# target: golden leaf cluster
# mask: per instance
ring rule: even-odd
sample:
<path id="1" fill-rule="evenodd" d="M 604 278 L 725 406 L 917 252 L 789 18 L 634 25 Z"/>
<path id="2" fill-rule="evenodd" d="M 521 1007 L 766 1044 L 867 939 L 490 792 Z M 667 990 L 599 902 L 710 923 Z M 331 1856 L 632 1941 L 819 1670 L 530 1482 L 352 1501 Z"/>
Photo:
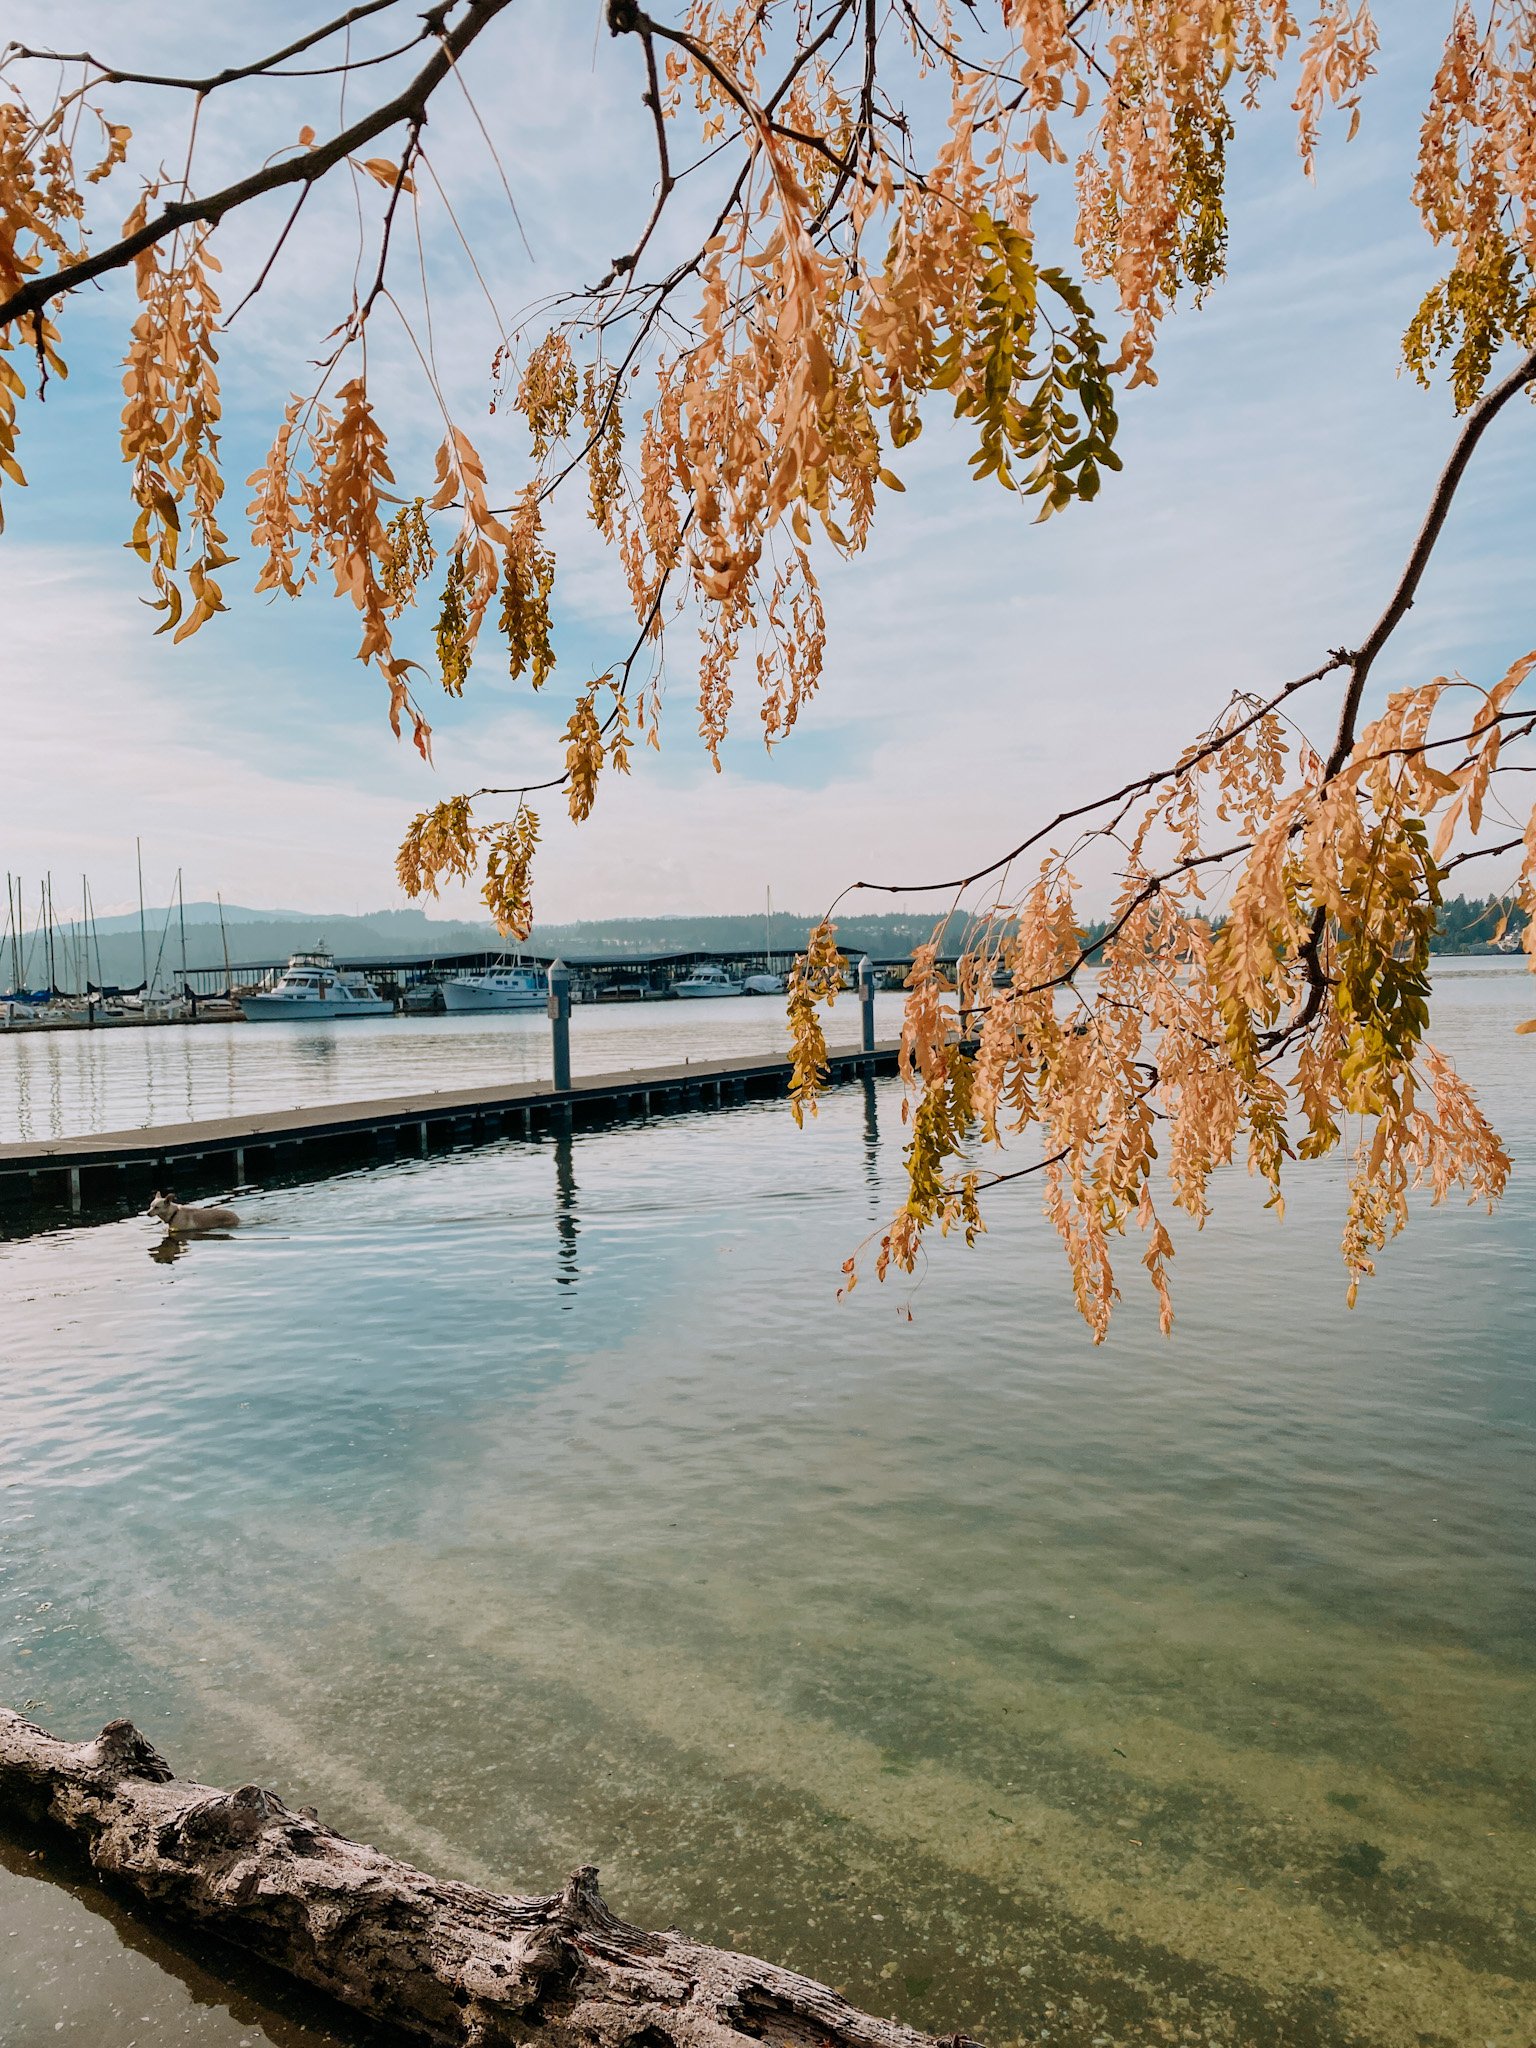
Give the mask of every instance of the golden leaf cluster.
<path id="1" fill-rule="evenodd" d="M 81 180 L 75 164 L 76 115 L 71 99 L 63 97 L 42 120 L 35 119 L 23 104 L 0 97 L 0 300 L 7 299 L 49 263 L 68 264 L 84 256 L 86 199 L 81 187 L 103 183 L 124 160 L 131 135 L 129 128 L 92 111 L 93 125 L 99 129 L 104 152 Z M 19 328 L 0 324 L 0 532 L 3 528 L 3 480 L 22 486 L 26 480 L 17 455 L 18 403 L 28 395 L 25 379 L 17 363 L 17 342 L 36 361 L 39 392 L 50 375 L 66 377 L 66 366 L 58 350 L 58 331 L 48 312 L 39 309 Z"/>
<path id="2" fill-rule="evenodd" d="M 403 889 L 413 897 L 425 894 L 437 897 L 444 881 L 469 882 L 484 863 L 482 896 L 500 931 L 518 940 L 525 939 L 532 927 L 531 869 L 539 835 L 539 816 L 523 801 L 511 819 L 481 826 L 472 818 L 472 799 L 461 795 L 442 802 L 415 816 L 397 854 L 397 875 Z"/>
<path id="3" fill-rule="evenodd" d="M 816 1115 L 817 1099 L 828 1069 L 826 1040 L 818 1006 L 822 1001 L 831 1006 L 843 981 L 843 959 L 836 942 L 836 925 L 824 919 L 809 936 L 806 952 L 795 960 L 788 982 L 787 1011 L 791 1043 L 790 1103 L 796 1123 L 802 1126 L 806 1111 Z"/>
<path id="4" fill-rule="evenodd" d="M 507 643 L 510 672 L 514 680 L 527 672 L 533 689 L 542 689 L 556 663 L 552 640 L 551 600 L 555 571 L 554 555 L 543 541 L 541 505 L 537 487 L 530 484 L 520 495 L 507 532 L 501 575 L 501 607 L 498 625 Z"/>
<path id="5" fill-rule="evenodd" d="M 565 782 L 569 814 L 574 822 L 582 822 L 590 815 L 595 799 L 599 775 L 607 764 L 620 773 L 628 773 L 631 744 L 629 705 L 612 673 L 596 680 L 579 699 L 565 730 Z M 606 719 L 598 718 L 597 697 L 605 689 L 612 698 Z"/>
<path id="6" fill-rule="evenodd" d="M 157 243 L 140 250 L 134 264 L 139 307 L 124 368 L 121 445 L 138 511 L 129 545 L 149 568 L 155 592 L 153 608 L 166 614 L 159 630 L 183 641 L 226 605 L 214 574 L 232 560 L 218 519 L 224 484 L 219 455 L 221 405 L 217 368 L 220 303 L 211 279 L 220 266 L 203 233 L 162 253 Z M 143 227 L 157 188 L 148 187 L 123 226 L 127 236 Z M 185 595 L 177 572 L 185 510 L 195 557 L 185 568 Z"/>
<path id="7" fill-rule="evenodd" d="M 1536 17 L 1526 0 L 1494 0 L 1482 25 L 1470 4 L 1458 5 L 1423 125 L 1414 199 L 1434 241 L 1450 245 L 1454 260 L 1446 276 L 1430 289 L 1409 327 L 1404 348 L 1405 362 L 1425 385 L 1433 365 L 1451 355 L 1452 387 L 1459 410 L 1477 399 L 1490 376 L 1494 355 L 1505 340 L 1536 341 Z"/>
<path id="8" fill-rule="evenodd" d="M 1353 1160 L 1342 1239 L 1350 1302 L 1384 1244 L 1406 1223 L 1411 1189 L 1490 1203 L 1504 1190 L 1511 1162 L 1452 1061 L 1428 1043 L 1429 957 L 1444 861 L 1456 839 L 1479 834 L 1507 740 L 1536 729 L 1532 653 L 1486 690 L 1454 677 L 1393 694 L 1332 777 L 1310 747 L 1293 754 L 1279 719 L 1242 701 L 1116 829 L 1130 855 L 1103 939 L 1089 942 L 1067 854 L 1050 853 L 1025 896 L 980 915 L 948 974 L 933 943 L 913 955 L 900 1055 L 911 1107 L 906 1199 L 879 1241 L 877 1270 L 913 1270 L 926 1231 L 980 1228 L 979 1195 L 1009 1173 L 980 1165 L 985 1153 L 1029 1132 L 1037 1141 L 1046 1212 L 1064 1244 L 1077 1303 L 1096 1340 L 1104 1337 L 1117 1296 L 1115 1245 L 1134 1229 L 1165 1331 L 1171 1326 L 1169 1208 L 1201 1227 L 1210 1213 L 1213 1175 L 1242 1162 L 1280 1209 L 1285 1164 L 1349 1147 Z M 1512 901 L 1536 913 L 1536 809 L 1525 827 Z M 817 1048 L 809 1019 L 801 1019 L 797 1115 L 817 1089 Z M 1223 878 L 1224 911 L 1212 918 L 1201 876 Z"/>

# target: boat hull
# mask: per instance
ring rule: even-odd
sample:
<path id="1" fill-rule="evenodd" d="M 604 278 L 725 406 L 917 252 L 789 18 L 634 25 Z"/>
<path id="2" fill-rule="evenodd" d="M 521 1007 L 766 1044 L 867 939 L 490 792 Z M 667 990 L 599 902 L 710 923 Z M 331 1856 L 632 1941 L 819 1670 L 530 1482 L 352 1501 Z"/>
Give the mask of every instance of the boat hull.
<path id="1" fill-rule="evenodd" d="M 720 998 L 739 997 L 746 993 L 741 985 L 715 985 L 696 987 L 675 984 L 673 990 L 675 997 L 686 1000 L 700 1000 Z"/>
<path id="2" fill-rule="evenodd" d="M 246 995 L 241 998 L 241 1009 L 247 1021 L 328 1021 L 357 1017 L 392 1015 L 394 1006 L 391 1001 L 383 998 L 355 999 L 340 1001 L 323 998 L 300 1000 L 263 995 Z"/>
<path id="3" fill-rule="evenodd" d="M 545 1011 L 547 999 L 542 992 L 488 989 L 455 982 L 444 983 L 441 992 L 445 1011 L 449 1013 L 524 1012 Z"/>

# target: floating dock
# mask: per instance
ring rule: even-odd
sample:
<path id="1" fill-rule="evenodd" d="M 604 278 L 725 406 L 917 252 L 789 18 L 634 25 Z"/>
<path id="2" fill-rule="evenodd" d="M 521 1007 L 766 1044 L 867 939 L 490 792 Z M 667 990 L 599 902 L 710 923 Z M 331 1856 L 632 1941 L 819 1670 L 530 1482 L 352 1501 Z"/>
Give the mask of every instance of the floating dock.
<path id="1" fill-rule="evenodd" d="M 501 1089 L 484 1087 L 246 1114 L 157 1127 L 0 1145 L 0 1197 L 14 1226 L 18 1208 L 116 1214 L 161 1187 L 172 1187 L 181 1199 L 270 1180 L 314 1179 L 345 1168 L 447 1151 L 500 1140 L 787 1095 L 790 1076 L 788 1059 L 706 1061 L 580 1078 L 562 1092 L 544 1081 Z M 898 1047 L 893 1043 L 828 1051 L 829 1086 L 895 1073 Z"/>

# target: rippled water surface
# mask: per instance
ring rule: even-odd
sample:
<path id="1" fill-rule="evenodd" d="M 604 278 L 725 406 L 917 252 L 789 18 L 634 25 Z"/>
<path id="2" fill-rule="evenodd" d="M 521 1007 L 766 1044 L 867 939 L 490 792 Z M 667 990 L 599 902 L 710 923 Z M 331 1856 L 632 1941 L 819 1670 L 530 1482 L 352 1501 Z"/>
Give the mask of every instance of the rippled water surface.
<path id="1" fill-rule="evenodd" d="M 0 1032 L 0 1143 L 160 1125 L 234 1114 L 547 1079 L 552 1071 L 550 1025 L 542 1012 L 483 1016 L 385 1017 L 294 1024 L 287 1021 Z M 572 1066 L 576 1076 L 735 1056 L 758 1059 L 787 1051 L 783 1000 L 739 998 L 576 1006 L 571 1021 Z M 830 1043 L 855 1043 L 859 1034 L 858 1003 L 850 992 L 827 1014 Z M 883 993 L 876 998 L 878 1031 L 898 1032 L 902 997 Z"/>
<path id="2" fill-rule="evenodd" d="M 892 1203 L 902 1141 L 894 1088 L 840 1090 L 803 1136 L 776 1104 L 503 1146 L 242 1197 L 246 1228 L 162 1263 L 147 1219 L 58 1232 L 0 1248 L 3 1682 L 7 1699 L 71 1737 L 130 1713 L 186 1774 L 228 1784 L 255 1778 L 433 1871 L 540 1890 L 590 1859 L 619 1911 L 788 1962 L 919 2024 L 1005 2043 L 1442 2044 L 1526 2048 L 1536 2037 L 1536 1698 L 1534 1039 L 1512 1033 L 1532 994 L 1518 970 L 1470 965 L 1438 974 L 1440 1038 L 1479 1082 L 1522 1167 L 1501 1213 L 1426 1212 L 1348 1315 L 1335 1250 L 1343 1171 L 1301 1175 L 1280 1226 L 1237 1174 L 1221 1183 L 1215 1222 L 1177 1257 L 1178 1333 L 1161 1341 L 1127 1246 L 1124 1308 L 1100 1351 L 1076 1325 L 1055 1244 L 1026 1187 L 999 1194 L 979 1250 L 939 1245 L 919 1286 L 836 1293 L 839 1263 Z M 250 1986 L 226 1994 L 196 1949 L 168 1950 L 18 1844 L 0 1868 L 0 2043 L 295 2045 L 338 2039 L 323 2016 Z"/>

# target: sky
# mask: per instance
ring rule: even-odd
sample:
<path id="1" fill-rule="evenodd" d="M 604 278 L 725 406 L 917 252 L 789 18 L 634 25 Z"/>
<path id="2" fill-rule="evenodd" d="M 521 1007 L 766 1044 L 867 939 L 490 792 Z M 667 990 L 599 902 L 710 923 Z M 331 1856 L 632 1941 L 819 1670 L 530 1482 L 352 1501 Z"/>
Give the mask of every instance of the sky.
<path id="1" fill-rule="evenodd" d="M 1385 15 L 1386 48 L 1356 141 L 1330 126 L 1315 183 L 1302 177 L 1283 90 L 1232 145 L 1230 275 L 1205 304 L 1171 320 L 1157 357 L 1159 384 L 1124 400 L 1120 474 L 1095 502 L 1038 527 L 1020 501 L 967 479 L 962 438 L 937 420 L 898 463 L 906 493 L 883 498 L 870 548 L 853 563 L 823 562 L 830 640 L 823 689 L 788 742 L 766 755 L 747 690 L 718 776 L 698 745 L 687 629 L 668 654 L 664 752 L 605 782 L 593 819 L 576 829 L 548 802 L 535 908 L 544 921 L 755 909 L 817 910 L 853 880 L 922 880 L 978 866 L 1058 810 L 1173 757 L 1237 688 L 1267 690 L 1363 636 L 1395 582 L 1455 427 L 1449 400 L 1398 373 L 1400 333 L 1437 267 L 1409 199 L 1417 126 L 1448 7 L 1425 0 Z M 434 766 L 388 733 L 382 685 L 355 661 L 356 614 L 319 588 L 300 601 L 257 599 L 238 512 L 284 401 L 349 303 L 359 240 L 346 183 L 308 208 L 269 282 L 237 321 L 223 353 L 228 500 L 240 560 L 223 579 L 233 609 L 178 648 L 154 637 L 140 567 L 123 546 L 131 519 L 115 433 L 131 295 L 115 280 L 65 310 L 70 379 L 23 419 L 27 491 L 8 488 L 0 550 L 0 863 L 35 884 L 50 869 L 62 915 L 86 873 L 101 911 L 135 902 L 135 838 L 142 839 L 148 896 L 163 903 L 179 867 L 188 897 L 350 912 L 400 903 L 393 851 L 413 811 L 461 790 L 555 773 L 572 686 L 606 667 L 632 637 L 617 578 L 572 505 L 555 516 L 557 674 L 539 701 L 484 649 L 462 703 L 433 700 Z M 429 152 L 506 316 L 601 275 L 649 210 L 652 172 L 637 46 L 601 33 L 598 0 L 526 0 L 478 44 L 465 75 L 517 202 L 515 221 L 477 124 L 445 95 L 428 131 Z M 1411 617 L 1377 670 L 1377 692 L 1456 669 L 1488 681 L 1531 644 L 1530 557 L 1536 534 L 1536 411 L 1517 406 L 1484 444 Z M 320 6 L 9 2 L 8 35 L 141 68 L 215 69 L 265 50 L 323 18 Z M 485 417 L 495 325 L 427 194 L 435 361 L 465 425 L 513 484 L 528 473 L 520 422 Z M 198 140 L 197 182 L 224 182 L 337 114 L 335 80 L 300 81 L 213 101 Z M 405 336 L 380 329 L 369 375 L 404 485 L 426 485 L 440 428 Z M 138 136 L 131 162 L 182 164 L 184 108 L 135 91 L 119 101 Z M 230 305 L 259 269 L 282 213 L 229 221 L 219 237 Z M 1314 737 L 1326 735 L 1334 698 L 1318 693 Z"/>

